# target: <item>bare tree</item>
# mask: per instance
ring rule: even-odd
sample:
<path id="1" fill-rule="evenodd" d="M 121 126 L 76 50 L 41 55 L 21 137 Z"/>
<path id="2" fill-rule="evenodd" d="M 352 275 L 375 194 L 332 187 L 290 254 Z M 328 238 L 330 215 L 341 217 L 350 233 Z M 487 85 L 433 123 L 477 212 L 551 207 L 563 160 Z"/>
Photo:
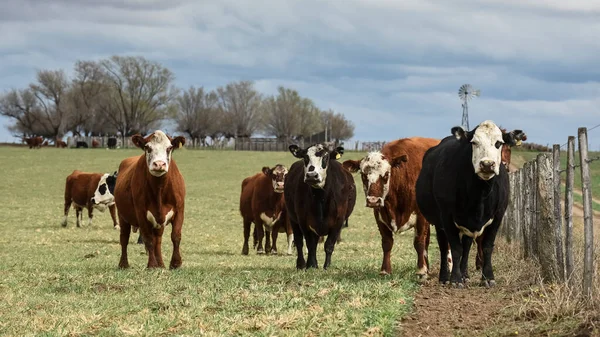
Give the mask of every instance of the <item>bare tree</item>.
<path id="1" fill-rule="evenodd" d="M 191 86 L 190 88 L 179 95 L 176 100 L 178 109 L 177 114 L 175 119 L 177 123 L 177 131 L 187 134 L 192 140 L 193 145 L 195 148 L 197 140 L 201 140 L 202 145 L 206 145 L 206 137 L 217 132 L 219 125 L 219 120 L 215 118 L 218 113 L 218 98 L 216 92 L 211 92 L 205 93 L 203 87 L 197 88 Z"/>
<path id="2" fill-rule="evenodd" d="M 30 84 L 30 88 L 36 99 L 41 112 L 41 117 L 40 122 L 44 132 L 44 136 L 48 138 L 55 139 L 63 135 L 67 124 L 68 111 L 66 107 L 66 94 L 69 89 L 69 82 L 66 75 L 63 70 L 38 70 L 36 78 L 38 82 Z"/>
<path id="3" fill-rule="evenodd" d="M 15 137 L 26 137 L 38 135 L 39 129 L 39 121 L 41 118 L 41 112 L 38 107 L 37 100 L 31 89 L 28 88 L 19 90 L 14 89 L 1 96 L 0 97 L 0 114 L 14 120 L 15 124 L 9 127 L 9 131 L 11 131 Z"/>
<path id="4" fill-rule="evenodd" d="M 309 137 L 314 134 L 318 132 L 323 131 L 325 126 L 321 122 L 321 112 L 315 105 L 312 100 L 305 98 L 301 100 L 297 120 L 298 126 L 298 130 L 294 138 L 297 140 L 302 140 Z"/>
<path id="5" fill-rule="evenodd" d="M 325 124 L 329 126 L 331 134 L 330 134 L 329 138 L 335 141 L 336 144 L 341 141 L 349 139 L 353 137 L 354 133 L 354 124 L 350 121 L 346 119 L 344 115 L 340 113 L 336 113 L 332 110 L 329 110 L 322 113 Z"/>
<path id="6" fill-rule="evenodd" d="M 263 110 L 264 130 L 266 134 L 274 136 L 280 139 L 287 139 L 297 134 L 299 129 L 298 120 L 300 116 L 302 106 L 301 105 L 302 99 L 297 91 L 280 86 L 278 89 L 278 95 L 269 97 L 263 101 Z"/>
<path id="7" fill-rule="evenodd" d="M 75 135 L 83 134 L 87 136 L 94 135 L 100 135 L 110 133 L 114 133 L 114 128 L 108 127 L 107 117 L 100 109 L 101 104 L 100 100 L 106 97 L 103 93 L 109 89 L 102 81 L 103 75 L 100 65 L 92 61 L 77 61 L 75 65 L 75 73 L 68 96 L 70 105 L 69 124 L 69 130 Z"/>
<path id="8" fill-rule="evenodd" d="M 225 123 L 223 132 L 227 138 L 229 136 L 237 137 L 250 137 L 259 129 L 261 120 L 259 111 L 262 99 L 260 94 L 254 88 L 253 82 L 249 81 L 241 81 L 228 84 L 224 88 L 220 86 L 217 90 L 217 95 L 219 99 L 219 108 L 222 114 L 224 114 L 223 119 Z"/>
<path id="9" fill-rule="evenodd" d="M 173 112 L 171 104 L 178 92 L 172 85 L 174 77 L 171 71 L 158 63 L 147 60 L 142 57 L 122 56 L 113 56 L 110 59 L 99 61 L 103 82 L 107 89 L 102 96 L 100 107 L 101 111 L 105 114 L 108 120 L 123 137 L 138 133 L 146 133 L 157 126 Z"/>

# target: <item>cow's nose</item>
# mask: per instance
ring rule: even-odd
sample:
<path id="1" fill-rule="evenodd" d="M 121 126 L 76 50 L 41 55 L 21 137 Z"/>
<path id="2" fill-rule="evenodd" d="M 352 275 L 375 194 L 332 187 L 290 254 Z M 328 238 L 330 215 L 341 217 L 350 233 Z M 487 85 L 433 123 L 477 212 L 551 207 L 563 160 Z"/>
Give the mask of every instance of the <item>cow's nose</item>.
<path id="1" fill-rule="evenodd" d="M 373 204 L 378 202 L 379 198 L 374 196 L 367 196 L 367 202 Z"/>
<path id="2" fill-rule="evenodd" d="M 284 187 L 284 182 L 277 182 L 277 186 L 280 187 Z"/>
<path id="3" fill-rule="evenodd" d="M 308 168 L 308 172 L 313 172 L 315 169 L 316 168 L 312 165 L 311 164 Z"/>
<path id="4" fill-rule="evenodd" d="M 484 170 L 488 171 L 493 170 L 493 169 L 495 166 L 495 162 L 492 160 L 482 160 L 480 163 L 480 167 Z"/>
<path id="5" fill-rule="evenodd" d="M 96 198 L 92 198 L 91 201 L 92 204 L 96 204 L 95 199 Z"/>
<path id="6" fill-rule="evenodd" d="M 153 170 L 157 170 L 164 171 L 166 168 L 166 163 L 163 161 L 157 161 L 153 162 Z"/>

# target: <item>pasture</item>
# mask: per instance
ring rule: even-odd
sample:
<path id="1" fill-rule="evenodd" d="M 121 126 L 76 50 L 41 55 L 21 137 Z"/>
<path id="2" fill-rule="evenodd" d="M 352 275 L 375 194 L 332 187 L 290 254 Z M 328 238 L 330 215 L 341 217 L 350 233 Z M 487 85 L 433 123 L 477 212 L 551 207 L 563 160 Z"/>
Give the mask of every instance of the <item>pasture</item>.
<path id="1" fill-rule="evenodd" d="M 142 245 L 136 245 L 137 234 L 132 234 L 129 247 L 130 270 L 119 270 L 117 266 L 120 255 L 119 232 L 113 230 L 109 213 L 94 212 L 94 223 L 89 228 L 85 214 L 82 228 L 75 228 L 75 212 L 71 208 L 66 229 L 62 227 L 65 177 L 75 169 L 92 172 L 114 172 L 123 158 L 141 154 L 142 150 L 68 149 L 44 148 L 40 150 L 12 147 L 1 147 L 0 158 L 11 159 L 10 174 L 3 182 L 0 199 L 0 303 L 0 335 L 43 335 L 52 336 L 75 335 L 124 336 L 131 335 L 277 335 L 296 336 L 319 335 L 393 335 L 398 333 L 398 322 L 411 308 L 413 296 L 418 287 L 415 275 L 416 255 L 412 246 L 412 231 L 397 236 L 392 256 L 393 276 L 383 277 L 378 276 L 381 260 L 381 241 L 372 213 L 365 206 L 360 179 L 355 175 L 358 191 L 357 205 L 346 229 L 342 231 L 343 242 L 336 246 L 330 269 L 323 271 L 324 254 L 322 243 L 318 248 L 319 270 L 295 271 L 295 256 L 258 256 L 252 249 L 249 256 L 242 256 L 242 223 L 238 208 L 241 180 L 267 166 L 283 163 L 289 167 L 295 158 L 288 152 L 268 153 L 219 151 L 177 150 L 173 155 L 185 179 L 187 191 L 185 217 L 181 247 L 184 265 L 178 270 L 145 270 L 147 259 Z M 166 228 L 163 243 L 163 256 L 167 262 L 171 256 L 170 228 Z M 436 240 L 432 236 L 430 248 L 430 262 L 435 267 L 439 263 Z M 285 235 L 279 235 L 280 252 L 285 252 Z M 347 153 L 342 159 L 359 159 L 361 153 Z"/>

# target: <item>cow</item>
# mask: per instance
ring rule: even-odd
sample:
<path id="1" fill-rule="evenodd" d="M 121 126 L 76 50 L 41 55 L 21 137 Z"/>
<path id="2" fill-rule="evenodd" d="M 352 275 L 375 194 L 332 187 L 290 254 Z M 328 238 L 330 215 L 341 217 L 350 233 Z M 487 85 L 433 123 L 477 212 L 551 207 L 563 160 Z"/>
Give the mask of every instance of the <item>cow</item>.
<path id="1" fill-rule="evenodd" d="M 300 148 L 296 145 L 290 145 L 289 149 L 293 156 L 300 159 L 291 165 L 285 181 L 284 197 L 288 216 L 293 231 L 297 254 L 296 269 L 318 268 L 316 253 L 319 236 L 328 236 L 324 244 L 326 256 L 323 268 L 327 269 L 331 263 L 331 256 L 343 225 L 347 222 L 353 210 L 356 198 L 356 187 L 351 173 L 342 167 L 338 160 L 343 155 L 343 147 L 338 147 L 331 151 L 325 144 L 314 144 L 305 149 Z M 307 262 L 304 258 L 303 246 L 305 238 L 308 252 Z"/>
<path id="2" fill-rule="evenodd" d="M 113 137 L 109 137 L 111 138 L 108 138 L 107 145 L 109 149 L 116 149 L 117 145 L 117 138 Z"/>
<path id="3" fill-rule="evenodd" d="M 510 135 L 502 133 L 500 129 L 493 121 L 488 120 L 481 123 L 472 131 L 465 131 L 460 127 L 451 128 L 451 135 L 443 139 L 440 144 L 429 149 L 424 156 L 422 168 L 417 180 L 416 191 L 418 207 L 427 220 L 435 226 L 440 253 L 440 266 L 439 281 L 443 284 L 451 283 L 455 287 L 462 288 L 469 278 L 467 270 L 469 251 L 473 241 L 485 232 L 482 241 L 483 260 L 481 285 L 491 287 L 495 285 L 495 281 L 492 264 L 492 255 L 495 238 L 508 204 L 509 186 L 507 170 L 501 162 L 501 146 L 510 141 Z M 453 262 L 450 275 L 447 261 L 449 244 Z"/>
<path id="4" fill-rule="evenodd" d="M 99 148 L 100 146 L 100 142 L 98 140 L 94 139 L 92 139 L 92 148 Z"/>
<path id="5" fill-rule="evenodd" d="M 413 137 L 395 140 L 384 145 L 381 151 L 370 152 L 367 156 L 359 160 L 347 160 L 342 165 L 351 172 L 360 172 L 366 199 L 366 207 L 372 208 L 375 219 L 381 235 L 383 256 L 380 274 L 387 275 L 391 273 L 391 252 L 394 242 L 394 234 L 403 232 L 415 227 L 413 246 L 417 253 L 417 276 L 421 279 L 426 279 L 429 270 L 428 251 L 430 235 L 429 224 L 420 212 L 416 204 L 415 184 L 420 171 L 424 154 L 431 147 L 439 144 L 440 139 Z"/>
<path id="6" fill-rule="evenodd" d="M 24 138 L 23 137 L 23 141 L 29 146 L 29 149 L 40 149 L 43 143 L 43 138 L 40 136 L 36 136 L 38 137 Z"/>
<path id="7" fill-rule="evenodd" d="M 520 146 L 522 141 L 526 141 L 527 137 L 525 133 L 521 130 L 516 130 L 509 132 L 506 131 L 506 129 L 500 128 L 503 135 L 503 139 L 507 139 L 507 142 L 502 145 L 501 158 L 502 163 L 505 167 L 508 172 L 511 172 L 510 166 L 511 160 L 512 146 Z M 484 234 L 476 238 L 477 249 L 477 253 L 475 261 L 477 271 L 480 270 L 483 264 L 483 257 L 482 242 Z"/>
<path id="8" fill-rule="evenodd" d="M 83 141 L 77 141 L 76 144 L 76 148 L 88 148 L 88 146 L 87 142 Z"/>
<path id="9" fill-rule="evenodd" d="M 49 147 L 49 143 L 48 140 L 44 140 L 44 141 L 41 146 L 47 147 L 48 145 Z"/>
<path id="10" fill-rule="evenodd" d="M 284 187 L 284 180 L 288 172 L 287 168 L 284 165 L 278 164 L 272 168 L 264 166 L 261 172 L 246 178 L 242 181 L 240 199 L 240 212 L 243 219 L 243 233 L 244 239 L 242 251 L 242 255 L 248 255 L 249 251 L 249 247 L 248 243 L 251 229 L 251 224 L 254 223 L 254 244 L 258 254 L 269 253 L 277 254 L 276 240 L 280 227 L 285 228 L 286 219 L 283 219 L 284 227 L 278 225 L 275 229 L 274 227 L 281 219 L 281 215 L 285 207 L 283 195 Z M 288 239 L 288 254 L 290 251 L 290 245 L 293 238 L 293 233 Z M 267 232 L 264 250 L 262 242 L 265 231 Z M 271 235 L 273 238 L 273 247 L 271 247 Z"/>
<path id="11" fill-rule="evenodd" d="M 127 248 L 132 226 L 135 231 L 139 228 L 148 256 L 147 268 L 164 268 L 161 250 L 162 235 L 166 226 L 172 224 L 171 238 L 173 245 L 173 252 L 169 267 L 173 269 L 178 268 L 183 264 L 180 251 L 181 234 L 184 217 L 185 187 L 184 179 L 172 157 L 172 151 L 184 145 L 185 139 L 179 136 L 173 139 L 159 129 L 145 138 L 138 134 L 131 137 L 132 143 L 145 152 L 141 155 L 124 159 L 119 166 L 119 177 L 115 189 L 115 201 L 119 211 L 121 255 L 118 268 L 129 268 Z"/>
<path id="12" fill-rule="evenodd" d="M 118 229 L 120 228 L 116 218 L 116 209 L 113 195 L 117 178 L 117 173 L 110 174 L 106 173 L 86 173 L 75 169 L 66 179 L 65 193 L 64 196 L 65 201 L 64 206 L 64 218 L 62 224 L 63 228 L 67 226 L 67 219 L 69 210 L 72 204 L 76 212 L 76 226 L 81 227 L 80 220 L 83 216 L 82 212 L 84 207 L 88 209 L 88 225 L 92 225 L 93 210 L 96 209 L 103 213 L 108 207 L 113 223 L 113 228 Z"/>
<path id="13" fill-rule="evenodd" d="M 62 140 L 57 138 L 55 141 L 56 148 L 57 147 L 61 148 L 65 148 L 67 147 L 67 143 L 63 141 Z"/>

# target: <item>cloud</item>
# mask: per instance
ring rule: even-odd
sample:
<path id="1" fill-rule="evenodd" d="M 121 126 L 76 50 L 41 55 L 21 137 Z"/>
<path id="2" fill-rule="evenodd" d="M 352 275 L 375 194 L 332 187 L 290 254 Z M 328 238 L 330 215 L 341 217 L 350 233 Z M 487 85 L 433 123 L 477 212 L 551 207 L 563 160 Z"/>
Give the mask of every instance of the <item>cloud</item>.
<path id="1" fill-rule="evenodd" d="M 71 69 L 75 60 L 105 58 L 113 54 L 140 55 L 163 63 L 174 72 L 179 86 L 205 86 L 208 90 L 239 79 L 253 79 L 261 92 L 272 95 L 278 85 L 290 86 L 316 102 L 324 109 L 331 108 L 344 113 L 356 124 L 356 138 L 368 140 L 394 139 L 409 135 L 444 136 L 461 120 L 461 106 L 456 93 L 461 84 L 469 83 L 483 91 L 471 104 L 471 125 L 485 119 L 492 119 L 509 128 L 523 128 L 531 141 L 542 143 L 564 142 L 567 135 L 575 133 L 578 126 L 591 126 L 599 123 L 600 65 L 597 59 L 600 49 L 597 38 L 600 34 L 600 1 L 516 0 L 453 1 L 431 0 L 350 0 L 346 1 L 290 0 L 200 2 L 189 0 L 170 1 L 110 0 L 73 1 L 9 0 L 0 4 L 0 90 L 25 86 L 33 80 L 36 69 Z M 3 129 L 0 140 L 11 139 Z"/>

